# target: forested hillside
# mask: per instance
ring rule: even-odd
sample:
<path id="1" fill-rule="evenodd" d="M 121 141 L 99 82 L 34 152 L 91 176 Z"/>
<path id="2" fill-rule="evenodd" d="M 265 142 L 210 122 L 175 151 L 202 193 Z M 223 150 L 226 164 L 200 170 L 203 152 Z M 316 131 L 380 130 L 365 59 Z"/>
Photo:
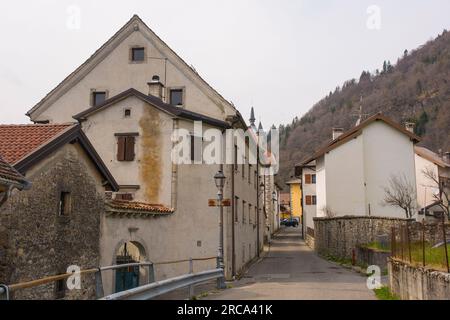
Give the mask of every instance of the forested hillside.
<path id="1" fill-rule="evenodd" d="M 359 79 L 353 79 L 346 82 L 316 104 L 300 119 L 296 117 L 290 125 L 280 126 L 280 149 L 281 169 L 277 179 L 281 186 L 286 187 L 285 183 L 293 173 L 293 166 L 331 139 L 331 133 L 332 127 L 341 127 L 347 130 L 356 124 L 362 96 L 363 113 L 367 116 L 380 112 L 399 122 L 411 121 L 416 123 L 416 134 L 422 137 L 421 145 L 437 152 L 441 149 L 445 151 L 450 151 L 450 32 L 444 31 L 440 36 L 411 52 L 405 51 L 396 63 L 385 61 L 380 68 L 374 72 L 363 71 Z"/>

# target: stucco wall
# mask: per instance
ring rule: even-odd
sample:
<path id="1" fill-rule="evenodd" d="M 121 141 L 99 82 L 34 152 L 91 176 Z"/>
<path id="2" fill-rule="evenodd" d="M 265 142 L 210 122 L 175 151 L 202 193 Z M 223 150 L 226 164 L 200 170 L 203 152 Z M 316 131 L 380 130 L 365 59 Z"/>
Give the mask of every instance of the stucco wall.
<path id="1" fill-rule="evenodd" d="M 431 180 L 424 175 L 424 170 L 432 170 L 435 174 L 437 178 L 438 174 L 438 169 L 437 165 L 422 157 L 416 154 L 415 155 L 416 183 L 417 193 L 417 198 L 419 209 L 423 208 L 435 202 L 434 194 L 439 191 L 436 184 Z"/>
<path id="2" fill-rule="evenodd" d="M 174 87 L 184 87 L 186 95 L 186 108 L 210 116 L 224 119 L 225 115 L 218 105 L 203 92 L 191 79 L 192 75 L 187 72 L 181 71 L 177 63 L 171 59 L 165 60 L 170 54 L 163 52 L 148 38 L 148 34 L 142 26 L 139 31 L 133 31 L 115 48 L 106 48 L 109 52 L 105 59 L 86 74 L 84 78 L 69 89 L 47 109 L 42 112 L 37 112 L 32 116 L 32 120 L 49 120 L 54 123 L 73 121 L 72 116 L 90 107 L 90 93 L 92 88 L 100 91 L 107 90 L 110 98 L 130 88 L 134 88 L 146 94 L 149 92 L 147 83 L 151 80 L 153 75 L 158 75 L 167 88 Z M 145 63 L 129 63 L 130 48 L 134 46 L 145 46 L 148 59 Z M 227 113 L 232 112 L 229 107 Z M 167 73 L 167 79 L 163 78 Z"/>
<path id="3" fill-rule="evenodd" d="M 380 121 L 372 123 L 363 130 L 364 144 L 364 165 L 366 189 L 366 207 L 370 209 L 370 214 L 374 216 L 383 216 L 390 217 L 405 218 L 405 214 L 402 209 L 390 206 L 383 205 L 385 194 L 384 188 L 389 186 L 389 181 L 392 176 L 398 176 L 405 175 L 413 186 L 416 186 L 415 172 L 414 145 L 410 138 L 404 134 Z"/>
<path id="4" fill-rule="evenodd" d="M 310 168 L 303 168 L 302 175 L 302 190 L 303 206 L 302 210 L 305 223 L 305 226 L 309 228 L 314 229 L 314 223 L 313 218 L 316 217 L 317 211 L 317 205 L 306 205 L 306 196 L 311 196 L 316 195 L 316 190 L 317 184 L 305 184 L 305 174 L 316 174 L 316 172 L 316 171 Z M 321 185 L 322 190 L 324 185 Z M 318 181 L 317 178 L 317 174 L 316 177 L 316 181 Z M 306 234 L 306 227 L 305 232 Z M 319 201 L 319 199 L 316 200 Z"/>
<path id="5" fill-rule="evenodd" d="M 99 248 L 100 216 L 103 210 L 103 202 L 102 181 L 78 145 L 68 144 L 35 166 L 27 172 L 26 178 L 32 182 L 32 188 L 27 191 L 15 192 L 0 210 L 0 283 L 12 284 L 39 279 L 44 277 L 65 273 L 69 266 L 74 265 L 87 269 L 99 266 Z M 47 285 L 18 291 L 13 294 L 13 299 L 55 299 L 55 283 Z M 82 290 L 67 291 L 66 299 L 95 299 L 95 286 L 93 276 L 84 276 L 82 280 Z M 58 217 L 58 209 L 61 191 L 71 193 L 72 209 L 69 217 Z"/>
<path id="6" fill-rule="evenodd" d="M 423 268 L 410 266 L 410 265 L 396 260 L 390 259 L 388 264 L 390 287 L 392 292 L 403 300 L 450 300 L 450 274 L 442 272 L 430 270 Z"/>

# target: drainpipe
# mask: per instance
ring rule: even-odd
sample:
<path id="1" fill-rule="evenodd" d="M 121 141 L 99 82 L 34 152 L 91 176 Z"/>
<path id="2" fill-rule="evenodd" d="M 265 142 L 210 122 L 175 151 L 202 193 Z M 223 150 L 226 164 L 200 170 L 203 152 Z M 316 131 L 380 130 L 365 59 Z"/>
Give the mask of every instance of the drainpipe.
<path id="1" fill-rule="evenodd" d="M 235 199 L 235 168 L 236 164 L 231 165 L 232 173 L 231 171 L 231 176 L 232 200 L 231 198 L 232 204 L 232 219 L 231 223 L 232 231 L 232 276 L 234 277 L 236 274 L 236 267 L 235 246 L 235 219 L 236 211 L 235 204 L 236 206 Z M 234 143 L 233 145 L 233 153 L 234 151 Z"/>

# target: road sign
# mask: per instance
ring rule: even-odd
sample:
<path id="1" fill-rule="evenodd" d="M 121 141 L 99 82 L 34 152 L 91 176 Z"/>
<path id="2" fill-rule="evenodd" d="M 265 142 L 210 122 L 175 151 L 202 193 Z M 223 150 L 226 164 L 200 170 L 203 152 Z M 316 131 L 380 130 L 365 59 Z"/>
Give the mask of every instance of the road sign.
<path id="1" fill-rule="evenodd" d="M 209 207 L 219 207 L 219 201 L 216 199 L 209 199 L 208 202 Z M 230 207 L 231 205 L 231 200 L 229 199 L 226 199 L 222 200 L 222 206 L 225 207 Z"/>

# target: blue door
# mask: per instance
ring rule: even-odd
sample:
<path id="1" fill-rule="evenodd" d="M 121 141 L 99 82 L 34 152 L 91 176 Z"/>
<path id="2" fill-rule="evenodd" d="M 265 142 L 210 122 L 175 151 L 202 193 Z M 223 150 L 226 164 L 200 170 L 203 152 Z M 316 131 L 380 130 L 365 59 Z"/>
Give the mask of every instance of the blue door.
<path id="1" fill-rule="evenodd" d="M 139 267 L 124 267 L 126 268 L 117 269 L 116 272 L 116 284 L 115 293 L 120 292 L 135 288 L 139 286 Z M 129 263 L 134 263 L 132 262 L 126 262 Z"/>

